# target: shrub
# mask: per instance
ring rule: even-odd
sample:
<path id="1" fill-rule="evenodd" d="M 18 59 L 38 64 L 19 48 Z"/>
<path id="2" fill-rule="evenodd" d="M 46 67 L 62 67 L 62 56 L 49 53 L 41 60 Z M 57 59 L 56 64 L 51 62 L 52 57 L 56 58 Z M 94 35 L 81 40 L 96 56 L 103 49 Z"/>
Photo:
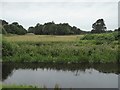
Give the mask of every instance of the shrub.
<path id="1" fill-rule="evenodd" d="M 105 34 L 89 34 L 85 35 L 82 39 L 81 37 L 81 40 L 94 40 L 97 45 L 105 43 L 109 43 L 108 44 L 112 42 L 113 41 L 118 40 L 119 35 L 116 33 L 109 33 Z"/>
<path id="2" fill-rule="evenodd" d="M 2 55 L 5 56 L 12 56 L 14 53 L 13 45 L 9 42 L 5 40 L 3 40 L 2 43 Z"/>

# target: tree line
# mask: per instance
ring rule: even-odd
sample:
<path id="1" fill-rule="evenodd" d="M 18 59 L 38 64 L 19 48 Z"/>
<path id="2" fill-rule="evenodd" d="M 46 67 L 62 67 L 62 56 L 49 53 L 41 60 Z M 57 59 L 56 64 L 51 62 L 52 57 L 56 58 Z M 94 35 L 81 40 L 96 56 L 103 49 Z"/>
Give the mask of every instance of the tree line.
<path id="1" fill-rule="evenodd" d="M 0 33 L 4 34 L 11 33 L 9 34 L 14 34 L 23 35 L 29 33 L 33 33 L 37 35 L 74 35 L 88 33 L 100 33 L 109 32 L 113 32 L 111 31 L 107 31 L 107 28 L 105 24 L 103 19 L 99 19 L 94 23 L 92 24 L 92 28 L 94 28 L 90 31 L 84 31 L 80 29 L 75 26 L 71 26 L 67 23 L 62 23 L 56 24 L 52 21 L 53 22 L 48 22 L 43 24 L 37 23 L 34 27 L 32 26 L 27 29 L 29 30 L 27 30 L 21 25 L 17 22 L 14 22 L 10 24 L 6 21 L 4 20 L 0 20 Z M 119 31 L 120 29 L 119 27 L 119 29 L 115 29 L 114 31 Z"/>
<path id="2" fill-rule="evenodd" d="M 0 25 L 0 29 L 2 34 L 6 34 L 9 33 L 14 34 L 23 35 L 27 33 L 27 31 L 23 26 L 18 24 L 17 22 L 12 22 L 14 23 L 10 24 L 4 20 L 0 20 L 1 24 Z"/>
<path id="3" fill-rule="evenodd" d="M 38 23 L 38 25 L 37 23 L 35 27 L 29 27 L 28 29 L 28 33 L 33 33 L 39 35 L 66 35 L 81 34 L 85 32 L 83 31 L 78 28 L 74 26 L 73 27 L 68 24 L 69 23 L 64 23 L 56 24 L 52 21 L 53 22 L 49 22 L 44 24 L 43 25 Z"/>

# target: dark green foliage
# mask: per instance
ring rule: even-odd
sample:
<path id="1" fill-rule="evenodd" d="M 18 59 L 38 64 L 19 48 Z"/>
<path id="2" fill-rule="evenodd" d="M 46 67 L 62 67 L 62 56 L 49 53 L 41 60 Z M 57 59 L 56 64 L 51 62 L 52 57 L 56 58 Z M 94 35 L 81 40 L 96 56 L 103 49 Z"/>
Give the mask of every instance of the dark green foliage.
<path id="1" fill-rule="evenodd" d="M 7 33 L 14 34 L 23 35 L 27 33 L 27 32 L 23 27 L 23 26 L 18 24 L 17 22 L 13 22 L 12 24 L 7 24 L 9 23 L 4 20 L 0 20 L 2 23 L 2 28 L 3 34 Z"/>
<path id="2" fill-rule="evenodd" d="M 34 33 L 34 27 L 29 27 L 28 29 L 28 33 Z"/>
<path id="3" fill-rule="evenodd" d="M 117 32 L 114 32 L 113 34 L 115 38 L 115 40 L 120 40 L 120 34 L 117 30 Z"/>
<path id="4" fill-rule="evenodd" d="M 116 29 L 115 28 L 113 35 L 114 33 L 114 36 L 116 40 L 120 40 L 120 28 Z"/>
<path id="5" fill-rule="evenodd" d="M 8 25 L 8 22 L 4 21 L 6 20 L 1 20 L 0 18 L 0 21 L 1 25 Z"/>
<path id="6" fill-rule="evenodd" d="M 114 30 L 115 31 L 120 31 L 120 26 L 119 28 Z"/>
<path id="7" fill-rule="evenodd" d="M 52 35 L 56 34 L 56 30 L 57 28 L 54 22 L 49 22 L 44 24 L 42 29 L 43 33 L 44 34 L 48 35 Z"/>
<path id="8" fill-rule="evenodd" d="M 85 35 L 82 39 L 81 37 L 81 40 L 95 40 L 96 44 L 110 43 L 113 41 L 118 40 L 119 36 L 117 32 L 113 32 L 113 33 L 99 34 L 89 34 Z"/>
<path id="9" fill-rule="evenodd" d="M 2 55 L 5 56 L 12 56 L 14 54 L 14 50 L 15 46 L 14 48 L 12 43 L 11 45 L 11 43 L 4 40 L 2 42 Z"/>
<path id="10" fill-rule="evenodd" d="M 2 25 L 0 25 L 0 34 L 7 34 L 6 30 L 4 29 Z"/>
<path id="11" fill-rule="evenodd" d="M 2 34 L 7 34 L 6 30 L 3 28 L 2 29 Z"/>
<path id="12" fill-rule="evenodd" d="M 91 33 L 102 33 L 106 31 L 104 30 L 108 29 L 106 27 L 103 19 L 99 19 L 92 25 L 93 31 L 92 29 Z"/>
<path id="13" fill-rule="evenodd" d="M 118 55 L 117 60 L 119 64 L 120 62 L 120 44 L 118 47 Z"/>
<path id="14" fill-rule="evenodd" d="M 5 31 L 4 25 L 8 25 L 8 22 L 4 21 L 6 20 L 1 20 L 0 18 L 0 34 L 7 34 L 6 29 Z"/>
<path id="15" fill-rule="evenodd" d="M 76 34 L 80 34 L 84 31 L 82 31 L 76 27 L 75 26 L 71 27 L 68 23 L 65 23 L 61 24 L 63 23 L 57 24 L 56 24 L 53 22 L 47 22 L 49 23 L 45 23 L 44 25 L 38 23 L 35 27 L 29 27 L 28 32 L 35 33 L 33 34 L 40 35 L 65 35 Z"/>
<path id="16" fill-rule="evenodd" d="M 43 34 L 43 29 L 44 29 L 43 25 L 39 24 L 38 24 L 33 28 L 34 32 L 33 30 L 34 34 L 39 35 Z"/>
<path id="17" fill-rule="evenodd" d="M 4 26 L 4 27 L 8 34 L 9 33 L 14 34 L 23 35 L 27 33 L 27 32 L 22 26 L 18 24 L 12 23 L 13 24 L 5 25 Z"/>

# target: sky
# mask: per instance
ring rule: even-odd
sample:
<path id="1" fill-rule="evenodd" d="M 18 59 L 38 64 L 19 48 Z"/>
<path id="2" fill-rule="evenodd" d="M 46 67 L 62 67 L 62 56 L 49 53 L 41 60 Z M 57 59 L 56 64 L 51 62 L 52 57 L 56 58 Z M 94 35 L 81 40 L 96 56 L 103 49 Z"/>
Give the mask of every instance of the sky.
<path id="1" fill-rule="evenodd" d="M 56 23 L 68 23 L 72 26 L 75 26 L 81 29 L 82 30 L 89 31 L 92 29 L 92 25 L 96 20 L 100 19 L 104 19 L 106 25 L 108 30 L 113 30 L 117 28 L 118 26 L 118 0 L 99 0 L 101 1 L 95 0 L 25 0 L 27 1 L 21 0 L 1 0 L 0 3 L 0 18 L 5 20 L 9 22 L 9 23 L 16 22 L 17 22 L 27 29 L 31 26 L 35 26 L 37 23 L 44 24 L 44 23 L 53 21 Z"/>

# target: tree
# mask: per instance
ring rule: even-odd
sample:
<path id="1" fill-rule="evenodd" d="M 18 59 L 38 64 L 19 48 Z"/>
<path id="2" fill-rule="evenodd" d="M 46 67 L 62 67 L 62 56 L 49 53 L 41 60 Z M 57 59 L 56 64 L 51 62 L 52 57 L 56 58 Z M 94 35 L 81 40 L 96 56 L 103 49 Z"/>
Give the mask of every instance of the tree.
<path id="1" fill-rule="evenodd" d="M 9 23 L 4 20 L 1 20 L 0 18 L 0 34 L 7 34 L 7 33 L 4 27 L 5 25 L 9 25 L 7 24 Z"/>
<path id="2" fill-rule="evenodd" d="M 7 24 L 9 23 L 4 20 L 1 20 L 0 18 L 0 22 L 2 26 Z"/>
<path id="3" fill-rule="evenodd" d="M 34 34 L 38 35 L 42 35 L 43 33 L 42 28 L 43 30 L 43 25 L 38 23 L 34 28 Z"/>
<path id="4" fill-rule="evenodd" d="M 2 29 L 2 34 L 7 34 L 6 30 L 3 28 Z"/>
<path id="5" fill-rule="evenodd" d="M 114 30 L 115 31 L 120 31 L 120 26 L 119 28 Z"/>
<path id="6" fill-rule="evenodd" d="M 0 34 L 7 34 L 7 33 L 3 26 L 1 24 L 0 26 Z"/>
<path id="7" fill-rule="evenodd" d="M 13 22 L 12 24 L 19 26 L 18 22 Z"/>
<path id="8" fill-rule="evenodd" d="M 43 32 L 43 34 L 52 35 L 55 33 L 56 26 L 54 22 L 53 21 L 51 22 L 45 23 L 42 30 Z"/>
<path id="9" fill-rule="evenodd" d="M 34 27 L 29 27 L 28 29 L 28 33 L 34 33 Z"/>
<path id="10" fill-rule="evenodd" d="M 80 34 L 84 32 L 82 31 L 78 28 L 74 26 L 70 29 L 72 30 L 71 34 Z"/>
<path id="11" fill-rule="evenodd" d="M 106 28 L 107 29 L 103 19 L 99 19 L 92 25 L 92 29 L 93 28 L 91 32 L 94 33 L 100 33 L 105 32 Z"/>
<path id="12" fill-rule="evenodd" d="M 26 29 L 24 28 L 23 27 L 23 26 L 18 24 L 17 22 L 13 22 L 12 24 L 6 24 L 3 26 L 6 32 L 9 33 L 14 34 L 23 35 L 27 33 Z"/>
<path id="13" fill-rule="evenodd" d="M 81 34 L 79 33 L 84 32 L 82 31 L 78 28 L 74 26 L 72 28 L 68 23 L 64 23 L 56 24 L 52 21 L 53 22 L 48 22 L 43 25 L 38 23 L 35 27 L 29 27 L 28 32 L 33 32 L 34 34 L 41 35 L 64 35 L 77 34 Z"/>

